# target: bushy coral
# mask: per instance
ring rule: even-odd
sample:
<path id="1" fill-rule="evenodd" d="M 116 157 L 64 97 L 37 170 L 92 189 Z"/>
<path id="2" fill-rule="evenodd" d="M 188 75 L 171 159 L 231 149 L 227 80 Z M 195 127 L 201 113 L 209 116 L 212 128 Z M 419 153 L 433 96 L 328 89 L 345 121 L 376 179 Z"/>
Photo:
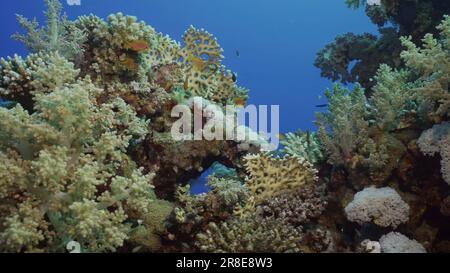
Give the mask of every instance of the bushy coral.
<path id="1" fill-rule="evenodd" d="M 379 37 L 366 33 L 360 35 L 349 33 L 338 36 L 334 42 L 327 45 L 318 54 L 315 65 L 322 70 L 322 75 L 333 80 L 339 80 L 344 83 L 351 82 L 358 82 L 369 91 L 375 83 L 372 78 L 381 64 L 386 64 L 397 69 L 403 68 L 403 64 L 400 59 L 401 46 L 400 37 L 405 36 L 411 36 L 411 40 L 414 44 L 419 45 L 424 34 L 429 33 L 437 34 L 435 28 L 446 14 L 450 14 L 450 3 L 446 1 L 423 0 L 417 1 L 408 1 L 392 0 L 380 1 L 346 0 L 348 6 L 355 9 L 365 6 L 366 13 L 369 17 L 379 28 Z"/>
<path id="2" fill-rule="evenodd" d="M 0 96 L 4 99 L 12 100 L 20 103 L 29 110 L 32 110 L 33 102 L 33 95 L 37 92 L 44 93 L 68 83 L 74 83 L 80 71 L 74 68 L 74 64 L 68 61 L 57 52 L 48 54 L 42 53 L 31 54 L 24 59 L 16 55 L 12 58 L 10 57 L 6 60 L 1 58 L 0 73 Z"/>
<path id="3" fill-rule="evenodd" d="M 327 200 L 325 192 L 325 187 L 314 185 L 306 185 L 293 192 L 281 194 L 268 199 L 263 202 L 260 207 L 263 215 L 272 216 L 277 219 L 281 219 L 286 221 L 295 226 L 298 226 L 310 222 L 321 215 L 327 206 Z"/>
<path id="4" fill-rule="evenodd" d="M 382 168 L 387 162 L 388 157 L 386 147 L 382 142 L 378 143 L 374 140 L 370 126 L 369 115 L 369 111 L 367 107 L 367 100 L 362 89 L 358 86 L 352 91 L 336 85 L 332 91 L 327 91 L 326 95 L 329 101 L 329 108 L 328 112 L 322 113 L 318 113 L 317 123 L 319 127 L 318 136 L 321 142 L 324 146 L 328 154 L 328 160 L 330 164 L 337 165 L 343 165 L 350 169 L 354 168 L 360 164 L 368 167 L 373 170 Z"/>
<path id="5" fill-rule="evenodd" d="M 446 122 L 438 125 L 434 125 L 431 129 L 424 131 L 420 137 L 417 142 L 420 149 L 425 155 L 432 156 L 439 153 L 441 157 L 441 171 L 443 179 L 450 185 L 450 122 Z"/>
<path id="6" fill-rule="evenodd" d="M 35 92 L 34 97 L 34 113 L 30 114 L 19 105 L 10 110 L 1 108 L 0 150 L 2 163 L 2 202 L 8 204 L 8 212 L 1 224 L 0 235 L 2 242 L 2 251 L 64 251 L 66 243 L 73 240 L 81 244 L 83 251 L 113 251 L 122 246 L 133 234 L 132 222 L 144 220 L 140 226 L 148 229 L 147 236 L 153 236 L 155 220 L 163 222 L 163 217 L 153 219 L 151 214 L 163 209 L 153 192 L 150 175 L 143 175 L 126 154 L 126 150 L 132 138 L 139 139 L 147 132 L 148 123 L 138 118 L 133 110 L 119 98 L 104 104 L 97 104 L 96 97 L 101 90 L 87 80 L 80 80 L 75 83 L 54 87 L 47 92 Z M 166 216 L 171 211 L 166 209 Z"/>
<path id="7" fill-rule="evenodd" d="M 205 194 L 192 195 L 190 192 L 190 185 L 178 187 L 176 194 L 177 203 L 178 205 L 175 209 L 169 225 L 169 230 L 178 243 L 182 243 L 184 248 L 189 245 L 191 251 L 194 247 L 195 235 L 203 231 L 211 223 L 219 223 L 228 219 L 233 216 L 235 208 L 242 206 L 247 200 L 249 196 L 248 191 L 244 184 L 235 177 L 221 178 L 214 176 L 208 176 L 208 182 L 209 192 Z"/>
<path id="8" fill-rule="evenodd" d="M 352 202 L 345 207 L 345 211 L 348 220 L 361 224 L 368 223 L 373 223 L 382 227 L 390 227 L 395 228 L 401 224 L 407 222 L 409 218 L 409 212 L 410 208 L 408 204 L 404 202 L 398 193 L 391 188 L 387 187 L 381 188 L 369 187 L 355 194 Z"/>
<path id="9" fill-rule="evenodd" d="M 398 35 L 394 28 L 380 28 L 381 37 L 379 38 L 372 34 L 366 33 L 359 35 L 348 33 L 336 37 L 335 41 L 325 46 L 317 55 L 315 66 L 321 69 L 321 76 L 344 83 L 358 83 L 367 88 L 371 88 L 374 84 L 373 77 L 378 68 L 382 64 L 388 64 L 391 66 L 398 67 L 400 63 L 400 56 L 401 46 Z"/>
<path id="10" fill-rule="evenodd" d="M 293 227 L 279 219 L 269 218 L 261 218 L 249 216 L 243 219 L 235 219 L 219 224 L 211 223 L 205 233 L 201 233 L 197 235 L 197 245 L 201 251 L 207 252 L 228 253 L 263 252 L 276 253 L 301 252 L 301 243 L 303 235 L 301 229 Z"/>
<path id="11" fill-rule="evenodd" d="M 449 91 L 450 77 L 450 16 L 445 16 L 445 18 L 437 28 L 440 32 L 440 37 L 436 38 L 431 34 L 426 34 L 422 40 L 422 48 L 418 47 L 412 42 L 411 37 L 407 38 L 402 38 L 402 43 L 407 49 L 401 53 L 401 58 L 405 61 L 406 65 L 410 70 L 419 75 L 417 81 L 419 86 L 413 89 L 418 98 L 422 110 L 429 116 L 437 115 L 438 116 L 448 116 L 450 112 L 450 91 Z"/>
<path id="12" fill-rule="evenodd" d="M 92 76 L 108 82 L 111 77 L 127 77 L 130 79 L 137 79 L 139 75 L 140 70 L 146 70 L 147 66 L 145 63 L 144 55 L 154 44 L 152 40 L 155 34 L 155 30 L 142 21 L 138 22 L 136 17 L 130 16 L 126 16 L 121 13 L 109 15 L 107 23 L 94 16 L 80 18 L 76 23 L 79 28 L 89 36 L 92 40 L 86 45 L 85 62 L 88 61 L 85 65 Z"/>
<path id="13" fill-rule="evenodd" d="M 316 133 L 307 131 L 308 132 L 302 132 L 301 131 L 294 133 L 288 133 L 282 136 L 280 143 L 283 147 L 281 152 L 294 156 L 301 158 L 304 158 L 313 164 L 317 164 L 321 162 L 324 158 L 320 144 Z"/>
<path id="14" fill-rule="evenodd" d="M 380 66 L 375 77 L 377 83 L 373 88 L 373 94 L 370 100 L 370 107 L 369 109 L 371 117 L 374 121 L 374 125 L 383 131 L 390 132 L 396 129 L 400 129 L 407 126 L 406 121 L 408 116 L 415 112 L 416 106 L 414 102 L 414 93 L 412 90 L 415 84 L 411 80 L 411 74 L 407 71 L 403 70 L 397 71 L 384 64 Z"/>
<path id="15" fill-rule="evenodd" d="M 427 252 L 423 246 L 415 240 L 412 240 L 400 233 L 396 232 L 391 232 L 382 236 L 379 241 L 381 246 L 382 253 L 425 253 Z"/>
<path id="16" fill-rule="evenodd" d="M 25 34 L 17 33 L 12 37 L 25 43 L 29 50 L 34 53 L 46 53 L 57 52 L 69 60 L 74 60 L 82 54 L 83 50 L 83 44 L 86 40 L 86 36 L 83 31 L 75 27 L 74 22 L 69 21 L 65 15 L 62 15 L 62 6 L 59 0 L 44 0 L 49 8 L 45 14 L 47 19 L 47 26 L 40 28 L 36 19 L 30 21 L 21 15 L 17 15 L 20 24 L 26 32 Z"/>

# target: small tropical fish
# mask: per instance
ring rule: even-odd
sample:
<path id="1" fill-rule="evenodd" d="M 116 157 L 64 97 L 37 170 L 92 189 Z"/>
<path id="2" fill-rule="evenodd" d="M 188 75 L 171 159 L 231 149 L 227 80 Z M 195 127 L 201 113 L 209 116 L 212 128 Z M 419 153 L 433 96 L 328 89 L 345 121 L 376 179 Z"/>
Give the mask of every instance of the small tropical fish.
<path id="1" fill-rule="evenodd" d="M 328 107 L 328 104 L 318 104 L 320 105 L 315 105 L 315 107 L 319 108 L 323 108 Z"/>
<path id="2" fill-rule="evenodd" d="M 185 80 L 184 85 L 183 87 L 186 92 L 189 88 L 189 77 L 187 76 Z"/>
<path id="3" fill-rule="evenodd" d="M 240 57 L 240 53 L 239 50 L 236 50 L 236 56 L 239 57 Z"/>
<path id="4" fill-rule="evenodd" d="M 309 131 L 306 131 L 306 137 L 307 147 L 310 147 L 311 143 L 311 139 L 310 138 L 311 136 Z"/>
<path id="5" fill-rule="evenodd" d="M 127 48 L 137 52 L 141 52 L 146 51 L 150 48 L 150 44 L 148 41 L 142 40 L 135 40 L 127 43 L 126 46 Z"/>
<path id="6" fill-rule="evenodd" d="M 235 105 L 244 106 L 246 105 L 246 99 L 242 98 L 235 98 L 234 101 Z"/>
<path id="7" fill-rule="evenodd" d="M 237 74 L 236 73 L 232 73 L 232 78 L 233 82 L 236 82 L 237 80 Z"/>
<path id="8" fill-rule="evenodd" d="M 277 134 L 277 138 L 280 140 L 282 140 L 286 139 L 285 135 L 283 134 Z"/>

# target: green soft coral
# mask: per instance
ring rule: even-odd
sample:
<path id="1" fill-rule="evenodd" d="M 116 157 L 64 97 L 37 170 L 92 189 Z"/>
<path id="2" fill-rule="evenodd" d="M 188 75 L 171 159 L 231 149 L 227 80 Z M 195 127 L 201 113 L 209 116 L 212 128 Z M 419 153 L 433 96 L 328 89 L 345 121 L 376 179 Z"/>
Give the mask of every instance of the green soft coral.
<path id="1" fill-rule="evenodd" d="M 49 92 L 35 93 L 35 112 L 31 115 L 19 105 L 12 109 L 0 108 L 0 144 L 1 176 L 1 202 L 6 204 L 9 212 L 0 225 L 0 239 L 2 243 L 1 251 L 63 251 L 66 243 L 73 240 L 80 243 L 83 251 L 95 252 L 114 251 L 128 241 L 134 244 L 143 246 L 147 249 L 156 250 L 159 243 L 158 233 L 163 229 L 162 223 L 171 211 L 170 203 L 156 199 L 151 182 L 153 175 L 143 175 L 126 153 L 130 140 L 143 137 L 147 131 L 147 122 L 138 118 L 132 109 L 120 99 L 114 99 L 107 103 L 97 104 L 96 97 L 101 90 L 86 79 L 72 84 L 66 84 Z M 134 234 L 137 229 L 146 231 L 138 239 Z M 148 238 L 152 238 L 153 245 L 147 245 Z"/>
<path id="2" fill-rule="evenodd" d="M 414 73 L 420 76 L 418 78 L 419 87 L 414 90 L 417 94 L 417 96 L 422 108 L 429 109 L 428 116 L 448 116 L 450 112 L 450 93 L 449 89 L 450 81 L 450 16 L 445 16 L 445 18 L 437 28 L 440 32 L 440 38 L 436 38 L 431 34 L 426 34 L 422 41 L 423 45 L 421 48 L 416 46 L 411 40 L 411 38 L 402 38 L 403 45 L 407 48 L 400 55 L 405 62 L 407 67 Z"/>
<path id="3" fill-rule="evenodd" d="M 380 67 L 375 77 L 377 83 L 373 89 L 373 96 L 369 99 L 370 105 L 370 110 L 371 118 L 375 121 L 374 124 L 384 131 L 390 131 L 401 128 L 402 122 L 407 115 L 413 113 L 416 107 L 412 90 L 414 86 L 414 82 L 411 82 L 412 77 L 409 71 L 402 70 L 398 71 L 393 69 L 388 66 L 383 64 Z"/>
<path id="4" fill-rule="evenodd" d="M 282 152 L 299 158 L 303 158 L 307 160 L 313 164 L 317 164 L 321 162 L 324 158 L 319 140 L 316 133 L 307 131 L 307 132 L 298 131 L 294 133 L 288 133 L 283 136 L 280 143 L 283 147 Z"/>
<path id="5" fill-rule="evenodd" d="M 75 59 L 81 55 L 83 51 L 83 44 L 86 39 L 85 33 L 73 25 L 62 12 L 62 4 L 57 0 L 46 0 L 46 2 L 48 9 L 46 13 L 47 23 L 46 27 L 39 28 L 39 24 L 35 18 L 32 22 L 20 15 L 17 16 L 20 24 L 26 32 L 25 34 L 16 33 L 13 38 L 23 42 L 28 47 L 30 51 L 35 53 L 40 52 L 50 53 L 51 52 L 58 52 L 62 55 L 71 60 Z"/>
<path id="6" fill-rule="evenodd" d="M 301 246 L 303 235 L 301 229 L 293 227 L 282 220 L 273 218 L 261 218 L 255 215 L 250 215 L 243 218 L 235 218 L 219 224 L 210 223 L 206 232 L 198 234 L 196 244 L 201 251 L 205 252 L 228 253 L 247 253 L 251 252 L 286 253 L 296 253 L 301 252 Z"/>
<path id="7" fill-rule="evenodd" d="M 358 85 L 351 91 L 336 84 L 332 91 L 329 90 L 325 93 L 329 101 L 329 112 L 317 113 L 318 136 L 327 153 L 329 163 L 336 166 L 342 166 L 348 170 L 352 170 L 362 167 L 367 167 L 371 173 L 375 173 L 385 167 L 389 160 L 388 149 L 390 137 L 384 136 L 384 133 L 373 129 L 367 99 L 364 94 L 364 90 Z"/>

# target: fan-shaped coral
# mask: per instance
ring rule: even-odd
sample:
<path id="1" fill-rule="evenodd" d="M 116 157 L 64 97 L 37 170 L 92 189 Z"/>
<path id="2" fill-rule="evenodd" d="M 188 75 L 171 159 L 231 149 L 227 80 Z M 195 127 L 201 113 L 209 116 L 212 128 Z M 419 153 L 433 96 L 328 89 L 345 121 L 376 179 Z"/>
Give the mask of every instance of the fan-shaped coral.
<path id="1" fill-rule="evenodd" d="M 317 170 L 314 169 L 310 163 L 305 160 L 296 157 L 276 158 L 271 157 L 269 154 L 250 154 L 245 157 L 245 164 L 248 175 L 246 179 L 246 184 L 254 197 L 256 202 L 259 203 L 268 198 L 282 193 L 295 191 L 299 187 L 305 184 L 317 182 Z"/>

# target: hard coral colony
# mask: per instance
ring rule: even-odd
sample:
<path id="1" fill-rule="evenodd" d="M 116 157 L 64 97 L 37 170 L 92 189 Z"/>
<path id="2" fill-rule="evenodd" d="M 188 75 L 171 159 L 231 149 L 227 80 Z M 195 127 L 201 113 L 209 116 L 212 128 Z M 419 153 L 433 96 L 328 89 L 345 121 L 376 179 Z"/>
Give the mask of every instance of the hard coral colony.
<path id="1" fill-rule="evenodd" d="M 241 105 L 248 99 L 248 90 L 236 85 L 236 76 L 223 65 L 223 51 L 215 37 L 207 31 L 190 26 L 180 43 L 131 16 L 111 14 L 106 21 L 94 15 L 82 16 L 72 22 L 61 14 L 62 7 L 58 0 L 46 0 L 48 8 L 46 27 L 19 15 L 18 20 L 27 32 L 13 36 L 27 45 L 30 53 L 27 57 L 13 56 L 0 62 L 0 252 L 67 252 L 70 245 L 79 244 L 81 252 L 389 252 L 450 252 L 450 89 L 450 28 L 449 5 L 429 0 L 415 1 L 417 15 L 413 21 L 401 17 L 401 10 L 409 1 L 346 1 L 351 8 L 365 6 L 367 14 L 380 28 L 381 36 L 345 34 L 319 52 L 316 64 L 322 71 L 322 75 L 344 83 L 359 82 L 352 90 L 338 84 L 327 92 L 328 110 L 317 115 L 318 132 L 289 133 L 281 137 L 283 149 L 273 152 L 264 151 L 264 141 L 246 143 L 236 140 L 195 140 L 175 141 L 170 134 L 175 121 L 170 112 L 179 103 L 195 109 L 194 98 L 201 97 L 219 109 L 237 102 Z M 209 192 L 201 194 L 191 194 L 189 183 L 215 162 L 223 164 L 208 177 Z M 389 22 L 398 27 L 385 27 Z"/>

